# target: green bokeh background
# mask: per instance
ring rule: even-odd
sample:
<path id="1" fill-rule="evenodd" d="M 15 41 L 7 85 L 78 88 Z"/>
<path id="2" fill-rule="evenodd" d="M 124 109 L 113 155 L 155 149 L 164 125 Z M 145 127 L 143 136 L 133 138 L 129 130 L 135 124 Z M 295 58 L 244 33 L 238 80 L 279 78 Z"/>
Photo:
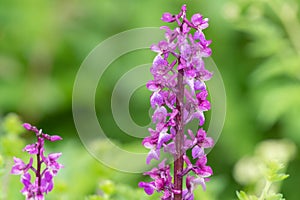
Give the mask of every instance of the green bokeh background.
<path id="1" fill-rule="evenodd" d="M 47 133 L 60 134 L 64 139 L 63 143 L 48 146 L 57 151 L 63 151 L 62 161 L 65 166 L 57 182 L 57 187 L 48 199 L 84 199 L 84 196 L 97 193 L 99 181 L 106 179 L 112 180 L 116 185 L 116 190 L 128 191 L 127 187 L 136 189 L 138 182 L 144 178 L 140 175 L 127 174 L 115 171 L 104 166 L 92 158 L 80 143 L 72 117 L 72 89 L 76 74 L 83 60 L 93 48 L 108 37 L 129 29 L 144 27 L 158 27 L 166 24 L 160 20 L 162 12 L 177 13 L 183 3 L 187 3 L 188 15 L 199 12 L 210 19 L 210 27 L 205 31 L 207 39 L 212 39 L 213 58 L 223 76 L 227 97 L 227 113 L 224 129 L 215 147 L 209 154 L 209 163 L 215 171 L 207 193 L 202 199 L 235 199 L 235 191 L 244 188 L 233 179 L 233 168 L 236 162 L 244 156 L 252 153 L 257 143 L 264 140 L 285 138 L 291 140 L 299 147 L 300 143 L 300 15 L 298 11 L 300 1 L 294 0 L 212 0 L 208 1 L 200 0 L 153 0 L 149 1 L 133 0 L 48 0 L 1 0 L 0 5 L 0 114 L 2 118 L 11 112 L 17 113 L 23 121 L 29 122 L 43 128 Z M 110 108 L 111 92 L 117 80 L 130 69 L 138 64 L 149 63 L 156 55 L 149 50 L 141 50 L 124 56 L 117 60 L 105 73 L 99 84 L 96 100 L 96 108 L 100 123 L 106 133 L 113 139 L 128 148 L 134 149 L 141 141 L 129 137 L 118 128 L 113 119 Z M 149 92 L 144 88 L 139 88 L 132 97 L 130 107 L 132 117 L 140 126 L 149 123 Z M 287 172 L 291 176 L 283 182 L 281 191 L 288 200 L 298 200 L 300 196 L 299 186 L 300 182 L 300 158 L 298 153 L 294 160 L 288 165 Z M 11 177 L 10 199 L 22 199 L 18 192 L 21 188 L 17 177 Z M 23 134 L 22 139 L 30 139 L 29 135 Z M 146 199 L 145 195 L 139 199 Z M 0 132 L 4 136 L 4 131 Z"/>

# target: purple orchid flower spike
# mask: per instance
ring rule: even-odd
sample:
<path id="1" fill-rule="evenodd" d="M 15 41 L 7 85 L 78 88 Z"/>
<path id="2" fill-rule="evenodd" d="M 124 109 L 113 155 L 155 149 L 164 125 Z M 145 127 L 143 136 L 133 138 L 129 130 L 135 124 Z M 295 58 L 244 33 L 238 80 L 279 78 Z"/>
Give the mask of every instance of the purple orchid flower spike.
<path id="1" fill-rule="evenodd" d="M 52 191 L 54 186 L 54 177 L 63 166 L 59 163 L 57 161 L 61 154 L 62 153 L 50 153 L 48 156 L 44 155 L 44 144 L 45 140 L 52 142 L 62 140 L 61 136 L 55 135 L 51 136 L 42 132 L 42 128 L 40 130 L 28 123 L 23 124 L 23 126 L 26 130 L 34 132 L 37 138 L 37 142 L 33 144 L 27 144 L 23 150 L 32 156 L 35 156 L 37 161 L 35 162 L 37 163 L 35 167 L 33 165 L 33 157 L 30 157 L 29 163 L 26 164 L 19 158 L 14 157 L 14 164 L 11 170 L 11 174 L 17 175 L 21 175 L 21 182 L 24 186 L 21 192 L 26 198 L 26 200 L 44 200 L 46 194 Z M 31 177 L 31 174 L 35 174 L 35 178 Z M 30 173 L 31 170 L 33 173 Z"/>
<path id="2" fill-rule="evenodd" d="M 160 160 L 161 155 L 161 150 L 172 155 L 174 159 L 174 176 L 172 179 L 170 171 L 171 167 L 164 159 L 159 166 L 144 174 L 149 176 L 154 181 L 148 182 L 140 182 L 139 187 L 143 188 L 148 195 L 152 195 L 155 191 L 163 193 L 161 197 L 162 200 L 194 200 L 193 192 L 199 184 L 205 189 L 205 183 L 212 174 L 212 170 L 207 164 L 207 160 L 205 149 L 213 147 L 214 143 L 212 138 L 207 137 L 205 130 L 201 128 L 194 134 L 190 129 L 185 134 L 185 125 L 195 119 L 199 121 L 199 126 L 203 126 L 205 122 L 205 112 L 211 109 L 210 103 L 208 100 L 208 93 L 205 82 L 209 80 L 213 74 L 205 68 L 204 58 L 209 57 L 212 52 L 210 48 L 211 40 L 207 40 L 203 32 L 208 26 L 208 19 L 197 13 L 192 16 L 190 20 L 186 16 L 186 7 L 184 4 L 178 14 L 164 13 L 161 19 L 165 22 L 178 24 L 176 28 L 172 29 L 167 26 L 160 27 L 165 31 L 165 39 L 151 46 L 151 50 L 157 53 L 149 72 L 153 75 L 153 80 L 148 81 L 147 87 L 152 93 L 150 100 L 151 106 L 154 110 L 152 121 L 156 126 L 155 130 L 149 129 L 150 135 L 144 139 L 142 144 L 150 150 L 145 163 L 149 164 L 153 160 Z M 186 153 L 189 149 L 192 152 L 192 162 Z"/>

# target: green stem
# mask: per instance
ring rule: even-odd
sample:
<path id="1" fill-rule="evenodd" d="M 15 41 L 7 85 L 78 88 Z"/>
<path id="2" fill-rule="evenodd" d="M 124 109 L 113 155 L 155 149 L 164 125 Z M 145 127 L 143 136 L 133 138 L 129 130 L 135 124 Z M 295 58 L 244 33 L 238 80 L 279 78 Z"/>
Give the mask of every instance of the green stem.
<path id="1" fill-rule="evenodd" d="M 264 188 L 261 194 L 261 195 L 258 200 L 263 200 L 267 197 L 269 189 L 270 189 L 272 183 L 267 180 L 266 179 L 266 183 Z"/>

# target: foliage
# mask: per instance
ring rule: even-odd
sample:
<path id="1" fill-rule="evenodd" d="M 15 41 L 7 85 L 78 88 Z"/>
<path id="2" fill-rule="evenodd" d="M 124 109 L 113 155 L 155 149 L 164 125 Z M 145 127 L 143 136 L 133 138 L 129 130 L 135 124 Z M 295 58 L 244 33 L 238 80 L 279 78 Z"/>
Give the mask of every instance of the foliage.
<path id="1" fill-rule="evenodd" d="M 300 110 L 300 98 L 299 94 L 300 88 L 300 37 L 299 2 L 294 0 L 286 1 L 275 0 L 243 1 L 238 0 L 227 5 L 227 9 L 233 11 L 228 17 L 235 25 L 237 29 L 247 34 L 250 40 L 247 46 L 247 50 L 253 59 L 257 59 L 258 63 L 251 74 L 250 79 L 251 95 L 255 103 L 254 104 L 258 114 L 257 119 L 264 129 L 269 129 L 277 123 L 281 125 L 283 136 L 292 138 L 300 144 L 300 138 L 295 133 L 300 131 L 299 123 L 297 123 Z"/>
<path id="2" fill-rule="evenodd" d="M 267 169 L 265 175 L 265 185 L 262 191 L 260 196 L 258 197 L 254 195 L 248 195 L 243 191 L 241 191 L 237 192 L 237 195 L 240 200 L 265 200 L 263 199 L 272 200 L 284 200 L 283 195 L 279 193 L 274 194 L 276 193 L 270 191 L 270 187 L 271 187 L 273 183 L 282 181 L 288 177 L 288 175 L 280 172 L 280 171 L 283 167 L 283 166 L 276 162 L 270 162 L 267 167 Z"/>
<path id="3" fill-rule="evenodd" d="M 256 196 L 257 195 L 249 195 L 243 191 L 235 192 L 240 200 L 262 200 L 269 199 L 280 200 L 284 200 L 283 195 L 277 191 L 279 191 L 279 183 L 290 176 L 285 173 L 288 162 L 294 158 L 296 152 L 294 143 L 289 141 L 283 140 L 271 140 L 269 141 L 265 141 L 259 144 L 256 149 L 255 155 L 248 157 L 242 159 L 237 163 L 234 171 L 236 180 L 247 187 L 251 191 L 260 195 Z"/>

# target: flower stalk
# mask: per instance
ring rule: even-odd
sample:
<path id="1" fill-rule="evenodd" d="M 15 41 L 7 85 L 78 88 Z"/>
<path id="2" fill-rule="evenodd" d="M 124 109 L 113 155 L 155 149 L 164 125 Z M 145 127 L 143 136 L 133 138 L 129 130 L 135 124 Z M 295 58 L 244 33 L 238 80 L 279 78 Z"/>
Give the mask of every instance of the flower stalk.
<path id="1" fill-rule="evenodd" d="M 207 164 L 207 159 L 204 149 L 213 147 L 213 139 L 206 136 L 206 132 L 200 127 L 195 134 L 192 130 L 185 130 L 185 126 L 190 122 L 195 119 L 199 121 L 199 127 L 203 126 L 205 121 L 204 112 L 210 110 L 210 103 L 207 99 L 208 93 L 205 82 L 212 77 L 212 73 L 206 70 L 203 58 L 211 56 L 210 40 L 206 40 L 203 30 L 208 27 L 208 19 L 199 14 L 194 14 L 189 21 L 186 16 L 186 6 L 183 5 L 179 14 L 175 15 L 168 13 L 163 13 L 162 20 L 168 23 L 176 23 L 177 27 L 173 30 L 166 26 L 160 28 L 166 31 L 165 39 L 156 44 L 151 46 L 151 50 L 157 53 L 150 71 L 154 78 L 147 83 L 147 88 L 153 92 L 150 98 L 151 107 L 155 110 L 151 120 L 156 125 L 155 129 L 149 128 L 150 136 L 143 139 L 143 145 L 150 150 L 145 163 L 150 164 L 151 159 L 160 160 L 161 150 L 173 156 L 173 164 L 174 170 L 172 175 L 170 171 L 170 164 L 166 163 L 167 159 L 162 160 L 161 163 L 150 171 L 144 173 L 154 180 L 150 182 L 140 182 L 138 186 L 144 188 L 145 192 L 150 196 L 155 191 L 163 193 L 161 200 L 194 200 L 193 192 L 197 185 L 201 185 L 205 191 L 205 183 L 212 174 L 212 170 Z M 187 155 L 188 151 L 192 153 L 193 163 Z"/>
<path id="2" fill-rule="evenodd" d="M 175 138 L 175 142 L 176 154 L 174 158 L 174 189 L 180 191 L 182 191 L 182 186 L 183 178 L 181 174 L 183 170 L 183 163 L 184 165 L 183 156 L 183 148 L 182 150 L 184 139 L 184 135 L 183 114 L 182 116 L 183 110 L 183 105 L 181 105 L 181 102 L 183 102 L 184 96 L 183 72 L 183 70 L 180 70 L 178 73 L 177 82 L 177 89 L 178 91 L 177 95 L 176 108 L 179 112 L 177 116 L 176 115 L 176 120 L 177 124 L 175 128 L 177 132 Z M 181 193 L 179 194 L 175 194 L 175 200 L 180 200 L 182 199 L 182 195 Z"/>
<path id="3" fill-rule="evenodd" d="M 51 142 L 62 140 L 61 136 L 55 135 L 51 136 L 42 132 L 42 129 L 38 130 L 35 126 L 26 123 L 22 125 L 26 130 L 34 132 L 37 138 L 37 143 L 27 145 L 23 150 L 32 155 L 36 155 L 36 167 L 33 166 L 33 157 L 30 157 L 29 163 L 26 164 L 19 158 L 14 157 L 14 164 L 11 170 L 11 174 L 17 175 L 21 175 L 21 181 L 24 186 L 21 192 L 26 198 L 26 200 L 44 200 L 46 194 L 53 190 L 54 184 L 53 178 L 57 175 L 58 171 L 64 166 L 57 162 L 57 160 L 61 155 L 61 153 L 51 153 L 46 156 L 44 154 L 44 141 L 47 140 Z M 35 176 L 35 180 L 31 181 L 31 175 L 30 170 Z"/>

